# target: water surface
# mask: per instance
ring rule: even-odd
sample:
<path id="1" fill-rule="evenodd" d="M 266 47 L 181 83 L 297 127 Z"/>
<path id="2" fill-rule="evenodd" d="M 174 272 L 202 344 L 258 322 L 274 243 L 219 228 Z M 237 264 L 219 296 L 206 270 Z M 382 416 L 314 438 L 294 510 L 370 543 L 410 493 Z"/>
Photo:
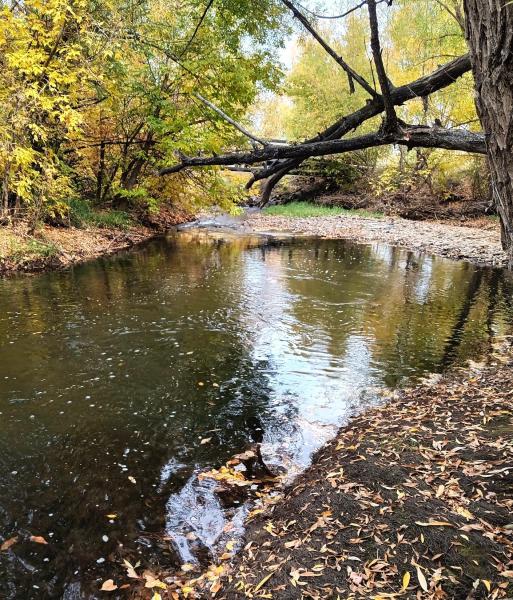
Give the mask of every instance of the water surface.
<path id="1" fill-rule="evenodd" d="M 103 579 L 113 576 L 110 561 L 135 554 L 161 561 L 187 558 L 186 533 L 196 530 L 207 551 L 214 548 L 219 534 L 218 507 L 205 490 L 191 489 L 197 469 L 219 465 L 246 446 L 258 424 L 265 432 L 264 452 L 270 462 L 281 462 L 293 471 L 303 467 L 313 451 L 352 413 L 374 399 L 377 388 L 396 386 L 489 351 L 494 338 L 509 331 L 513 314 L 511 304 L 512 280 L 506 273 L 378 245 L 357 245 L 344 241 L 269 239 L 191 230 L 150 243 L 135 251 L 60 272 L 0 281 L 0 540 L 19 535 L 19 542 L 0 555 L 0 598 L 70 598 L 89 597 Z M 48 546 L 27 541 L 30 535 L 45 536 Z M 165 530 L 173 540 L 163 543 L 159 536 Z"/>

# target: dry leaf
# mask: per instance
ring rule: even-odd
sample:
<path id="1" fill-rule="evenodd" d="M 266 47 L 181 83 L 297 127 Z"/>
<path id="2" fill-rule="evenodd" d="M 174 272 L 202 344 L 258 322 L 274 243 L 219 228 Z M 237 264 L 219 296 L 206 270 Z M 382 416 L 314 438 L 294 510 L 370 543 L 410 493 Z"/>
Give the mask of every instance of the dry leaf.
<path id="1" fill-rule="evenodd" d="M 507 570 L 500 573 L 499 574 L 500 576 L 509 578 L 513 578 L 513 570 Z"/>
<path id="2" fill-rule="evenodd" d="M 13 536 L 15 537 L 10 538 L 3 542 L 1 546 L 0 547 L 0 551 L 5 551 L 7 550 L 18 541 L 18 536 Z"/>
<path id="3" fill-rule="evenodd" d="M 129 578 L 132 578 L 139 579 L 139 577 L 134 569 L 138 566 L 136 565 L 135 567 L 129 562 L 125 559 L 124 558 L 124 563 L 127 569 L 127 574 Z"/>
<path id="4" fill-rule="evenodd" d="M 426 527 L 429 526 L 437 526 L 454 527 L 454 525 L 446 521 L 430 521 L 428 522 L 415 522 L 417 525 Z"/>
<path id="5" fill-rule="evenodd" d="M 424 591 L 428 591 L 428 588 L 427 581 L 422 571 L 418 565 L 416 566 L 417 576 L 418 580 L 421 587 Z"/>
<path id="6" fill-rule="evenodd" d="M 273 576 L 274 572 L 271 572 L 271 573 L 264 577 L 257 585 L 254 590 L 254 592 L 256 592 Z"/>
<path id="7" fill-rule="evenodd" d="M 30 541 L 36 543 L 46 545 L 48 544 L 44 537 L 40 536 L 31 536 L 30 539 Z"/>
<path id="8" fill-rule="evenodd" d="M 101 591 L 113 591 L 119 588 L 118 587 L 115 583 L 113 583 L 115 582 L 111 579 L 104 581 L 101 587 Z"/>
<path id="9" fill-rule="evenodd" d="M 205 438 L 201 439 L 200 444 L 202 445 L 206 444 L 210 442 L 212 438 L 211 437 L 209 438 Z"/>
<path id="10" fill-rule="evenodd" d="M 409 571 L 408 571 L 404 573 L 402 581 L 402 589 L 405 590 L 408 586 L 410 582 L 411 576 Z"/>
<path id="11" fill-rule="evenodd" d="M 134 484 L 136 483 L 136 479 L 132 476 L 128 476 L 129 481 L 133 483 Z"/>

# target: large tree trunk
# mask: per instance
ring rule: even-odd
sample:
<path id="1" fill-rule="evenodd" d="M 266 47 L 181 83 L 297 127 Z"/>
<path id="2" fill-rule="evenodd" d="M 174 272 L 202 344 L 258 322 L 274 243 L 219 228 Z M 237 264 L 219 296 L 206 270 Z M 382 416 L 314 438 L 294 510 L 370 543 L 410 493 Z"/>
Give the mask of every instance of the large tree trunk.
<path id="1" fill-rule="evenodd" d="M 508 252 L 509 266 L 513 268 L 513 4 L 508 0 L 464 0 L 466 19 L 466 33 L 469 46 L 476 88 L 476 102 L 478 111 L 487 139 L 487 151 L 491 175 L 494 199 L 501 219 L 503 248 Z"/>

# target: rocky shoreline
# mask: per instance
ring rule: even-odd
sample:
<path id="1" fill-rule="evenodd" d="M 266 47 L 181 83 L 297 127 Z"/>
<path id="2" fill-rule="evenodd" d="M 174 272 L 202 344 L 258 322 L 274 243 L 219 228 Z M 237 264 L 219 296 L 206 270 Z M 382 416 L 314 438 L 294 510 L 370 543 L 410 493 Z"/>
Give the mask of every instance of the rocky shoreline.
<path id="1" fill-rule="evenodd" d="M 309 235 L 332 239 L 344 238 L 363 243 L 379 242 L 416 251 L 429 253 L 451 259 L 468 261 L 476 264 L 501 267 L 506 265 L 506 256 L 501 247 L 499 223 L 485 219 L 475 222 L 472 227 L 433 221 L 413 221 L 395 217 L 372 218 L 357 216 L 353 214 L 336 216 L 304 218 L 273 216 L 258 212 L 251 212 L 239 220 L 239 230 L 250 233 L 287 232 L 297 235 Z"/>

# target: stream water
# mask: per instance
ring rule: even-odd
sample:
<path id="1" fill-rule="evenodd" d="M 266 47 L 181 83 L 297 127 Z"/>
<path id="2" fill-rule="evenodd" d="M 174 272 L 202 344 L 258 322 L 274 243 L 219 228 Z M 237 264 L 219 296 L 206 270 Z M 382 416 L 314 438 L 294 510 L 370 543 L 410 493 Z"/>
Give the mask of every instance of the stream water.
<path id="1" fill-rule="evenodd" d="M 191 536 L 205 553 L 214 552 L 223 528 L 223 515 L 209 488 L 195 479 L 199 469 L 219 465 L 246 446 L 257 428 L 263 429 L 265 459 L 295 472 L 307 465 L 310 455 L 354 412 L 374 400 L 378 388 L 396 386 L 490 351 L 494 338 L 508 332 L 513 321 L 513 279 L 504 271 L 481 268 L 380 245 L 357 245 L 344 241 L 240 236 L 221 230 L 190 229 L 152 242 L 129 253 L 75 267 L 68 271 L 0 280 L 0 543 L 17 536 L 17 542 L 0 554 L 0 598 L 92 598 L 103 580 L 113 575 L 112 561 L 123 555 L 161 562 L 195 560 Z M 48 544 L 30 542 L 30 536 L 43 536 Z"/>

